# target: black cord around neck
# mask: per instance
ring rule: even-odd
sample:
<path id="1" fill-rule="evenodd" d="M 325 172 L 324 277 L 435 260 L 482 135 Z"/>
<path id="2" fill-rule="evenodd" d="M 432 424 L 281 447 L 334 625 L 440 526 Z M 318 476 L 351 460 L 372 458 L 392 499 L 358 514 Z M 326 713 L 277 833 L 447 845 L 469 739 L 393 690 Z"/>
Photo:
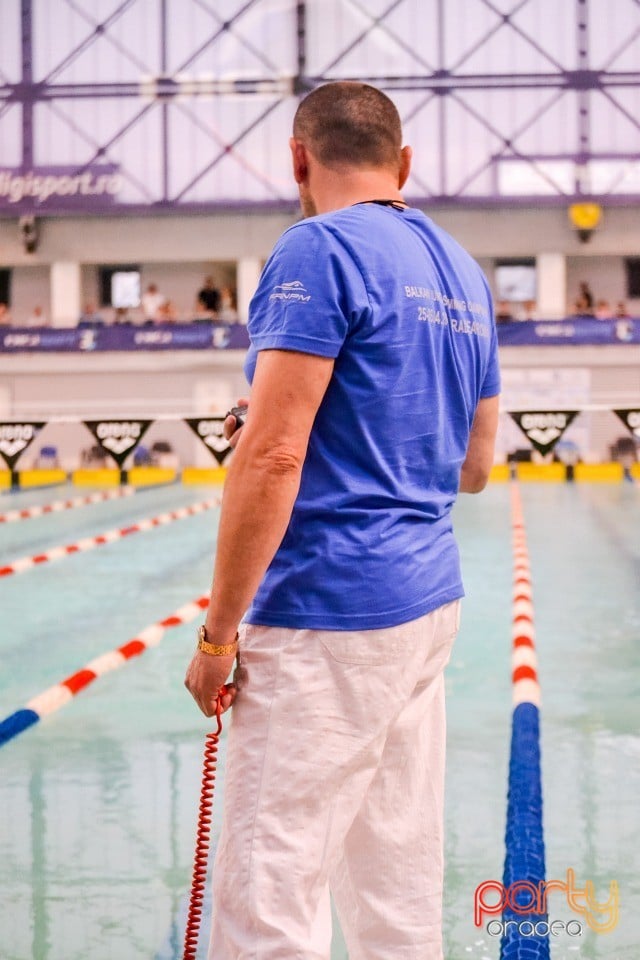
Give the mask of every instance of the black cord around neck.
<path id="1" fill-rule="evenodd" d="M 376 205 L 391 207 L 396 210 L 403 212 L 408 209 L 408 205 L 404 200 L 384 199 L 372 199 L 358 202 L 352 205 L 359 205 L 369 203 L 378 204 Z"/>

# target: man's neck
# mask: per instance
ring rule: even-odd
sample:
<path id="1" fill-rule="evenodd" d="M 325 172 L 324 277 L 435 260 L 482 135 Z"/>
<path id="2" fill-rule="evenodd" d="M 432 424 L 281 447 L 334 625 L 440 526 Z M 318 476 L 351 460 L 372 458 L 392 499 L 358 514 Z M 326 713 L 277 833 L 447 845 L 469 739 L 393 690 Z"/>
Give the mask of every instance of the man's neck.
<path id="1" fill-rule="evenodd" d="M 314 179 L 311 189 L 315 209 L 318 214 L 326 213 L 368 201 L 384 199 L 402 202 L 402 196 L 398 187 L 397 179 L 393 175 L 378 171 L 326 171 L 322 170 Z"/>

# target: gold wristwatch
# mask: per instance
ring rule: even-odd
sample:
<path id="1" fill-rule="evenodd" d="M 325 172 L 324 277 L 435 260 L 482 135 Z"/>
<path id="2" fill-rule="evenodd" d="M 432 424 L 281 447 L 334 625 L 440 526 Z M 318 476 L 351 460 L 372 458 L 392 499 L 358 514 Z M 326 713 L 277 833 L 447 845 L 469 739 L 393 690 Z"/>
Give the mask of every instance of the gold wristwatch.
<path id="1" fill-rule="evenodd" d="M 219 645 L 213 644 L 207 641 L 206 627 L 202 624 L 197 631 L 198 640 L 197 649 L 207 654 L 215 656 L 228 656 L 236 653 L 237 649 L 238 636 L 237 632 L 233 643 L 224 645 Z"/>

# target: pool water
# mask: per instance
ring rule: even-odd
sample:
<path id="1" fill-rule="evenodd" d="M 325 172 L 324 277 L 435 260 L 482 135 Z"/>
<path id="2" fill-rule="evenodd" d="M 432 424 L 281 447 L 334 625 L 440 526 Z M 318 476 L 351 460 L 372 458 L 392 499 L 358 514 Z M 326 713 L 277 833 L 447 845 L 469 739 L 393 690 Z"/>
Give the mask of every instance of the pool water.
<path id="1" fill-rule="evenodd" d="M 168 629 L 160 645 L 100 679 L 62 708 L 0 749 L 0 959 L 11 960 L 172 960 L 180 959 L 192 860 L 204 738 L 210 726 L 183 688 L 183 675 L 195 643 L 194 624 Z M 620 885 L 620 921 L 613 933 L 552 937 L 552 960 L 636 960 L 640 938 L 640 897 L 635 859 L 640 846 L 639 785 L 640 492 L 636 486 L 532 485 L 521 486 L 532 571 L 542 703 L 542 754 L 547 877 L 563 880 L 571 866 L 579 886 L 592 879 L 599 900 L 605 900 L 611 879 Z M 496 484 L 478 497 L 462 497 L 455 513 L 467 588 L 462 627 L 448 671 L 448 751 L 444 944 L 446 960 L 499 957 L 499 940 L 473 924 L 473 895 L 479 882 L 502 876 L 511 706 L 510 655 L 512 561 L 508 487 Z M 217 526 L 216 509 L 0 580 L 0 720 L 31 698 L 209 589 Z M 211 489 L 171 486 L 144 491 L 130 497 L 0 527 L 0 560 L 5 562 L 210 497 Z M 78 492 L 61 488 L 0 495 L 0 511 L 49 501 Z M 551 895 L 550 917 L 567 921 L 577 916 L 559 894 Z M 215 837 L 224 785 L 224 732 L 213 821 Z M 331 960 L 347 960 L 342 938 L 336 930 Z M 202 934 L 199 957 L 206 956 L 206 934 Z"/>

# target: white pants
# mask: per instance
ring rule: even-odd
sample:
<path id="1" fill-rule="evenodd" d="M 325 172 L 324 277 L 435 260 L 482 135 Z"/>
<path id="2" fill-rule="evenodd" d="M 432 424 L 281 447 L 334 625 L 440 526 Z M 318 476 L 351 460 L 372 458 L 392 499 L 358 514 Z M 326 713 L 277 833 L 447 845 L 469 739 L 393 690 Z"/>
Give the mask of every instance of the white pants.
<path id="1" fill-rule="evenodd" d="M 352 960 L 442 960 L 443 808 L 445 749 L 444 671 L 459 624 L 458 600 L 419 619 L 393 628 L 357 632 L 302 630 L 244 625 L 240 634 L 242 686 L 232 710 L 227 754 L 223 824 L 214 869 L 214 898 L 209 960 L 329 960 L 331 939 L 330 888 Z"/>

